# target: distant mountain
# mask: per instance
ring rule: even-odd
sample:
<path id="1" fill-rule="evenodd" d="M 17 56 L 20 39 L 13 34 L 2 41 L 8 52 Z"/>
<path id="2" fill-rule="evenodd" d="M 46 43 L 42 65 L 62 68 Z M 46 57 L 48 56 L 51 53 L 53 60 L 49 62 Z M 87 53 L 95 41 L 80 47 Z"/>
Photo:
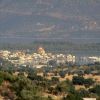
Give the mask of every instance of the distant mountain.
<path id="1" fill-rule="evenodd" d="M 11 42 L 15 43 L 17 42 L 26 43 L 34 41 L 66 41 L 80 43 L 100 43 L 100 0 L 0 0 L 0 43 L 11 43 Z"/>

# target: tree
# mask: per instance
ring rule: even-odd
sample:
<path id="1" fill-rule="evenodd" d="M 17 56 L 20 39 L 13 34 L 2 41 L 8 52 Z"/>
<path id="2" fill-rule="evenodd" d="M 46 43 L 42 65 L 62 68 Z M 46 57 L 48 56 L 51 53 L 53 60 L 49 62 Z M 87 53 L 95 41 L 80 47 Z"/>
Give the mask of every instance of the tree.
<path id="1" fill-rule="evenodd" d="M 23 89 L 21 92 L 21 97 L 19 97 L 23 100 L 33 100 L 35 97 L 34 91 L 32 89 L 31 91 L 29 90 Z"/>
<path id="2" fill-rule="evenodd" d="M 80 89 L 79 92 L 79 93 L 81 96 L 82 97 L 89 97 L 89 92 L 88 91 L 84 89 Z"/>
<path id="3" fill-rule="evenodd" d="M 54 88 L 55 87 L 48 87 L 48 90 L 50 94 L 53 94 Z"/>
<path id="4" fill-rule="evenodd" d="M 48 96 L 47 100 L 53 100 L 51 96 Z"/>
<path id="5" fill-rule="evenodd" d="M 59 82 L 59 78 L 55 77 L 52 77 L 51 81 L 53 84 L 57 84 Z"/>
<path id="6" fill-rule="evenodd" d="M 64 78 L 66 74 L 64 71 L 60 71 L 59 74 L 61 77 L 62 78 Z"/>
<path id="7" fill-rule="evenodd" d="M 3 72 L 0 72 L 0 86 L 4 80 Z"/>
<path id="8" fill-rule="evenodd" d="M 32 80 L 35 80 L 37 75 L 35 74 L 37 73 L 32 72 L 34 73 L 28 73 L 28 78 Z"/>
<path id="9" fill-rule="evenodd" d="M 99 97 L 100 95 L 100 85 L 96 85 L 96 86 L 90 89 L 89 90 L 89 91 L 98 95 Z"/>
<path id="10" fill-rule="evenodd" d="M 84 79 L 84 85 L 87 87 L 91 86 L 93 83 L 94 85 L 94 83 L 93 79 L 89 78 L 88 79 Z"/>
<path id="11" fill-rule="evenodd" d="M 34 95 L 35 96 L 39 95 L 40 91 L 39 92 L 39 87 L 33 83 L 32 82 L 32 81 L 27 78 L 23 76 L 18 76 L 17 80 L 12 84 L 13 86 L 12 87 L 14 91 L 15 91 L 17 96 L 18 96 L 18 100 L 29 100 L 27 99 L 32 100 L 31 97 L 32 99 Z M 27 95 L 26 96 L 26 94 L 27 94 Z"/>
<path id="12" fill-rule="evenodd" d="M 48 65 L 53 66 L 55 67 L 57 64 L 58 63 L 54 60 L 50 60 L 48 63 Z"/>
<path id="13" fill-rule="evenodd" d="M 74 85 L 83 85 L 84 83 L 84 78 L 79 76 L 73 76 L 73 77 L 72 81 Z"/>
<path id="14" fill-rule="evenodd" d="M 74 93 L 75 89 L 71 82 L 69 80 L 65 80 L 67 81 L 64 81 L 58 84 L 57 85 L 55 88 L 55 90 L 59 93 L 57 94 L 62 93 L 60 94 L 64 93 L 62 94 L 70 93 Z"/>
<path id="15" fill-rule="evenodd" d="M 7 72 L 0 72 L 0 77 L 1 81 L 5 80 L 10 82 L 14 82 L 16 79 L 16 77 L 11 74 Z"/>
<path id="16" fill-rule="evenodd" d="M 68 94 L 65 98 L 64 96 L 63 100 L 83 100 L 81 96 L 79 95 L 81 94 L 76 93 L 74 94 Z"/>
<path id="17" fill-rule="evenodd" d="M 0 86 L 3 82 L 4 80 L 1 76 L 0 79 Z"/>

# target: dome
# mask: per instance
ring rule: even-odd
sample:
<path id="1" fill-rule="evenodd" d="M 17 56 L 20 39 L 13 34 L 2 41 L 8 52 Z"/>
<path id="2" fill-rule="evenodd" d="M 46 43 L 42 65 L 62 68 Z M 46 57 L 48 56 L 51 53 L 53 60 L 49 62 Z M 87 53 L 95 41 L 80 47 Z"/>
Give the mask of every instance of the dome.
<path id="1" fill-rule="evenodd" d="M 38 49 L 38 53 L 42 55 L 46 54 L 45 53 L 45 52 L 44 48 L 40 47 Z"/>

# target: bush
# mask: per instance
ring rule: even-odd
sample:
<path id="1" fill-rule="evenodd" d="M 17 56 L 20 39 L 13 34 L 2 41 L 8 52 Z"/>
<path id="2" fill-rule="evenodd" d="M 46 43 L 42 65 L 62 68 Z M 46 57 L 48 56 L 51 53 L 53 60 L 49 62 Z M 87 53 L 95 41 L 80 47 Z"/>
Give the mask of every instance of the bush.
<path id="1" fill-rule="evenodd" d="M 91 86 L 93 83 L 94 85 L 94 83 L 93 79 L 89 78 L 88 79 L 84 79 L 84 85 L 87 87 Z"/>
<path id="2" fill-rule="evenodd" d="M 59 82 L 59 78 L 55 77 L 51 77 L 53 78 L 51 80 L 53 84 L 57 84 Z"/>
<path id="3" fill-rule="evenodd" d="M 73 76 L 73 77 L 72 81 L 74 85 L 83 85 L 84 83 L 84 78 L 82 77 L 77 76 Z"/>
<path id="4" fill-rule="evenodd" d="M 72 80 L 73 84 L 76 85 L 84 85 L 89 87 L 90 86 L 95 82 L 90 78 L 86 79 L 83 78 L 85 77 L 75 76 L 74 76 Z"/>
<path id="5" fill-rule="evenodd" d="M 74 94 L 68 94 L 65 98 L 64 96 L 63 100 L 83 100 L 81 96 L 79 95 L 81 94 L 76 93 Z"/>
<path id="6" fill-rule="evenodd" d="M 62 78 L 64 78 L 66 74 L 64 71 L 60 71 L 59 74 L 61 77 Z"/>
<path id="7" fill-rule="evenodd" d="M 89 90 L 89 91 L 98 95 L 99 97 L 100 95 L 100 85 L 96 85 L 96 86 L 90 89 Z"/>
<path id="8" fill-rule="evenodd" d="M 3 78 L 0 78 L 0 86 L 4 80 Z"/>

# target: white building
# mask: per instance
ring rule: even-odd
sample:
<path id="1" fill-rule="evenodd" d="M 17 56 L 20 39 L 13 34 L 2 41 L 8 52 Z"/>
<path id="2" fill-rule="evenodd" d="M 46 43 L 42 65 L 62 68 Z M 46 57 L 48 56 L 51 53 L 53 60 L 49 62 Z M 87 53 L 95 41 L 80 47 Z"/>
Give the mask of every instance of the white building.
<path id="1" fill-rule="evenodd" d="M 68 55 L 67 56 L 67 62 L 70 62 L 75 63 L 75 56 L 74 56 L 70 54 Z"/>

